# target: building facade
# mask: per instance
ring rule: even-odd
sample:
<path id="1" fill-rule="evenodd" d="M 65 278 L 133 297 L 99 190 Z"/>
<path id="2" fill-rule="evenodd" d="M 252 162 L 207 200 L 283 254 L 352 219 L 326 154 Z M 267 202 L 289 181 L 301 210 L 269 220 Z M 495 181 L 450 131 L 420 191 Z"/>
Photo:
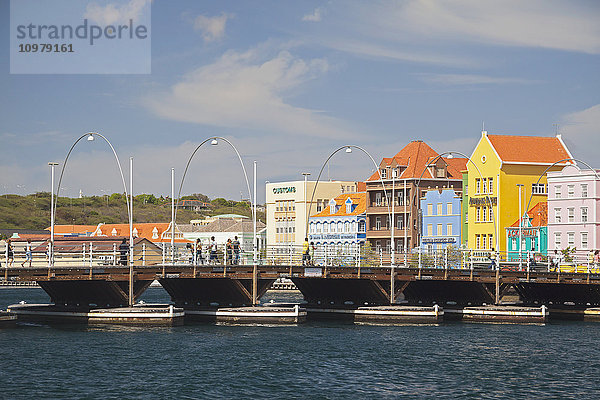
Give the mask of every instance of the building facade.
<path id="1" fill-rule="evenodd" d="M 529 252 L 540 253 L 546 255 L 548 250 L 548 231 L 547 226 L 548 220 L 547 216 L 548 206 L 547 202 L 541 202 L 524 214 L 519 227 L 519 220 L 506 229 L 507 251 L 507 261 L 526 261 Z"/>
<path id="2" fill-rule="evenodd" d="M 467 163 L 468 178 L 469 208 L 467 215 L 468 223 L 468 247 L 474 249 L 501 251 L 503 257 L 508 249 L 505 228 L 511 226 L 527 208 L 528 203 L 530 209 L 538 203 L 547 201 L 547 185 L 545 171 L 557 171 L 568 165 L 569 161 L 557 163 L 559 161 L 572 158 L 560 135 L 553 137 L 489 135 L 484 130 L 480 139 L 470 158 L 472 162 Z"/>
<path id="3" fill-rule="evenodd" d="M 329 201 L 328 205 L 320 212 L 309 217 L 309 231 L 308 238 L 318 249 L 316 256 L 318 262 L 325 258 L 340 255 L 346 260 L 358 255 L 361 244 L 366 240 L 366 192 L 339 195 Z"/>
<path id="4" fill-rule="evenodd" d="M 462 178 L 461 171 L 465 169 L 466 159 L 442 157 L 423 141 L 418 140 L 411 142 L 391 158 L 384 158 L 379 165 L 379 170 L 366 180 L 367 204 L 366 210 L 367 222 L 366 238 L 377 252 L 381 250 L 389 256 L 391 251 L 392 235 L 395 246 L 395 253 L 401 257 L 394 261 L 402 262 L 402 253 L 406 254 L 412 249 L 419 246 L 421 229 L 420 222 L 420 199 L 422 191 L 434 188 L 462 190 Z"/>
<path id="5" fill-rule="evenodd" d="M 461 217 L 462 193 L 450 188 L 440 190 L 434 189 L 425 191 L 421 197 L 420 204 L 422 219 L 422 233 L 420 237 L 420 246 L 422 250 L 432 253 L 435 250 L 442 250 L 449 246 L 459 247 L 461 242 Z"/>
<path id="6" fill-rule="evenodd" d="M 548 173 L 548 185 L 549 189 L 548 200 L 548 247 L 551 252 L 558 251 L 568 248 L 575 248 L 578 260 L 583 260 L 591 250 L 600 250 L 600 205 L 599 192 L 600 186 L 599 171 L 581 169 L 574 165 L 566 167 L 560 171 Z"/>
<path id="7" fill-rule="evenodd" d="M 267 230 L 266 236 L 267 246 L 273 251 L 287 254 L 293 249 L 299 250 L 307 234 L 308 215 L 322 211 L 332 198 L 344 193 L 357 192 L 357 182 L 345 181 L 320 181 L 317 186 L 315 181 L 299 181 L 271 183 L 266 183 L 266 220 Z M 314 190 L 314 197 L 311 201 Z"/>

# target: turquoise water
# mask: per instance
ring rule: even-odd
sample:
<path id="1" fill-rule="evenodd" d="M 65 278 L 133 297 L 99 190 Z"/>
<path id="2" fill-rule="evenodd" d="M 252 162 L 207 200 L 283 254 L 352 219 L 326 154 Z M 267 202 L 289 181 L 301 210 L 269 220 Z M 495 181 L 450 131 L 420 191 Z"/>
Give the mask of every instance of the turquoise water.
<path id="1" fill-rule="evenodd" d="M 600 337 L 600 323 L 569 322 L 540 325 L 451 323 L 437 325 L 370 326 L 345 323 L 310 322 L 299 326 L 236 326 L 200 324 L 169 328 L 154 328 L 21 325 L 14 329 L 0 330 L 0 398 L 147 399 L 265 398 L 366 399 L 392 398 L 503 399 L 533 398 L 538 399 L 579 399 L 600 398 L 598 379 L 600 363 L 596 354 Z M 0 309 L 22 300 L 29 302 L 47 302 L 48 298 L 41 289 L 0 289 Z M 145 301 L 167 301 L 166 293 L 159 288 L 150 288 L 144 296 Z M 275 295 L 278 299 L 289 300 L 289 296 Z"/>

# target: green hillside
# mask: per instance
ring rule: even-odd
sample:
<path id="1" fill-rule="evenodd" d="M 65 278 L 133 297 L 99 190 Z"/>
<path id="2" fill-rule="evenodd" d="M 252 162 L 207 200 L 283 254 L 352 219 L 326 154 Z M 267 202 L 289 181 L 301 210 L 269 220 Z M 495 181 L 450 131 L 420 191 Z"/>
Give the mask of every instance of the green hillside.
<path id="1" fill-rule="evenodd" d="M 56 215 L 56 224 L 75 224 L 96 225 L 100 223 L 128 223 L 128 217 L 125 196 L 117 192 L 109 196 L 93 196 L 77 198 L 60 197 L 57 202 Z M 26 196 L 10 195 L 0 195 L 0 229 L 44 229 L 50 226 L 50 194 L 46 192 L 40 192 Z M 188 223 L 192 219 L 199 219 L 208 215 L 213 215 L 233 213 L 251 217 L 251 211 L 249 203 L 226 200 L 222 198 L 210 199 L 201 193 L 181 198 L 200 200 L 210 204 L 208 209 L 197 212 L 183 209 L 179 209 L 177 215 L 177 223 Z M 171 218 L 171 198 L 156 197 L 153 195 L 143 194 L 134 197 L 134 222 L 169 222 Z M 258 219 L 264 221 L 264 213 L 258 213 Z"/>

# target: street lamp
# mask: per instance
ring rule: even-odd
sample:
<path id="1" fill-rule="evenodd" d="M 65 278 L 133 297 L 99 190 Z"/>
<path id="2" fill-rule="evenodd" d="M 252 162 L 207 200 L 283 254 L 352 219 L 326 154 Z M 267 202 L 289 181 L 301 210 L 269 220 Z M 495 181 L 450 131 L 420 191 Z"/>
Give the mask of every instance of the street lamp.
<path id="1" fill-rule="evenodd" d="M 132 189 L 128 190 L 119 158 L 114 148 L 108 139 L 102 134 L 95 132 L 89 132 L 80 136 L 72 145 L 67 154 L 63 163 L 56 191 L 56 197 L 58 200 L 62 180 L 69 157 L 75 147 L 83 138 L 87 138 L 87 141 L 94 141 L 96 136 L 102 138 L 108 145 L 112 151 L 118 167 L 126 196 L 127 210 L 129 218 L 130 230 L 130 270 L 129 305 L 133 306 L 133 286 L 132 282 L 133 268 L 132 260 L 133 262 L 132 251 L 133 246 L 132 221 L 132 205 L 130 202 L 129 195 Z M 51 254 L 49 267 L 53 266 L 54 262 L 54 225 L 56 210 L 56 204 L 52 201 L 51 208 L 51 245 L 50 254 Z M 132 173 L 131 169 L 133 164 L 132 157 L 130 160 L 130 185 L 132 182 Z M 54 188 L 53 178 L 52 180 L 52 188 Z"/>
<path id="2" fill-rule="evenodd" d="M 519 270 L 523 269 L 522 268 L 522 214 L 523 216 L 522 207 L 522 189 L 524 185 L 522 184 L 515 184 L 518 188 L 519 198 L 518 205 L 519 203 Z"/>
<path id="3" fill-rule="evenodd" d="M 373 158 L 366 150 L 359 146 L 353 145 L 346 145 L 337 149 L 328 156 L 321 168 L 314 186 L 309 206 L 309 216 L 311 211 L 312 205 L 318 184 L 323 171 L 326 165 L 328 165 L 330 159 L 337 153 L 343 149 L 346 153 L 352 153 L 353 149 L 359 150 L 369 157 L 378 173 L 384 193 L 384 197 L 388 199 L 386 188 L 377 164 Z M 391 246 L 391 261 L 390 268 L 391 266 L 390 287 L 390 304 L 393 304 L 395 299 L 395 290 L 394 285 L 395 271 L 394 248 L 394 244 L 392 241 Z M 392 218 L 389 201 L 386 201 L 388 212 L 388 217 L 391 224 Z M 308 217 L 306 223 L 306 232 L 308 232 Z"/>
<path id="4" fill-rule="evenodd" d="M 217 146 L 220 140 L 225 142 L 233 149 L 237 156 L 243 172 L 247 187 L 249 199 L 252 199 L 252 194 L 246 170 L 240 154 L 235 146 L 227 138 L 215 136 L 206 139 L 197 146 L 189 158 L 181 180 L 179 191 L 177 196 L 177 200 L 180 198 L 185 178 L 191 162 L 196 153 L 205 143 L 210 142 L 210 146 Z M 257 243 L 256 236 L 257 236 L 256 227 L 256 161 L 254 164 L 254 187 L 255 191 L 254 200 L 254 204 L 252 209 L 254 225 L 253 234 L 253 262 L 254 266 L 253 281 L 253 291 L 252 296 L 253 305 L 257 304 Z M 173 217 L 173 225 L 175 222 L 178 208 L 178 200 L 175 210 Z"/>
<path id="5" fill-rule="evenodd" d="M 593 172 L 597 179 L 600 180 L 600 176 L 598 175 L 597 171 L 584 161 L 578 159 L 572 158 L 566 158 L 557 161 L 553 163 L 544 170 L 540 175 L 537 180 L 535 184 L 537 186 L 543 176 L 545 176 L 548 171 L 555 166 L 562 163 L 571 162 L 571 165 L 576 165 L 577 162 L 584 164 L 589 170 Z M 528 202 L 525 210 L 528 211 L 530 208 L 532 198 L 534 193 L 532 189 Z M 548 256 L 548 249 L 547 250 L 547 258 Z"/>
<path id="6" fill-rule="evenodd" d="M 447 158 L 451 159 L 455 156 L 452 155 L 455 154 L 467 159 L 475 168 L 483 182 L 483 177 L 480 170 L 470 157 L 460 152 L 456 151 L 449 151 L 440 154 L 430 161 L 424 168 L 418 180 L 416 185 L 416 189 L 414 198 L 416 204 L 416 199 L 418 194 L 419 186 L 425 171 L 438 160 L 448 154 Z M 498 236 L 499 232 L 497 232 L 496 216 L 493 210 L 491 199 L 489 195 L 486 195 L 485 199 L 486 199 L 490 207 L 490 211 L 494 225 L 495 239 L 496 251 L 498 251 Z M 419 232 L 419 244 L 420 242 L 420 234 Z"/>
<path id="7" fill-rule="evenodd" d="M 54 227 L 55 223 L 54 204 L 54 185 L 55 167 L 59 164 L 55 162 L 49 162 L 48 164 L 51 168 L 51 234 L 49 254 L 49 268 L 53 266 L 54 254 Z"/>
<path id="8" fill-rule="evenodd" d="M 305 222 L 306 226 L 308 227 L 308 220 L 309 216 L 308 214 L 308 210 L 306 206 L 307 198 L 307 179 L 311 174 L 307 172 L 303 172 L 302 174 L 304 177 L 304 211 L 306 215 L 306 220 Z M 304 237 L 308 237 L 308 228 L 307 229 L 305 233 Z"/>

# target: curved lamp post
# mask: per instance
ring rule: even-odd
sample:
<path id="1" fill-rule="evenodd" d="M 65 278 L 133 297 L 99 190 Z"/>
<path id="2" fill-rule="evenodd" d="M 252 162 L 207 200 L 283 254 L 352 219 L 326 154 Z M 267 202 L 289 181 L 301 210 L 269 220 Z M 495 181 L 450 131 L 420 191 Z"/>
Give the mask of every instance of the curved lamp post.
<path id="1" fill-rule="evenodd" d="M 394 257 L 395 247 L 393 236 L 394 225 L 393 224 L 393 217 L 391 214 L 390 206 L 385 185 L 378 167 L 374 159 L 366 150 L 359 146 L 353 145 L 346 145 L 337 149 L 328 156 L 321 168 L 314 186 L 309 205 L 306 221 L 306 231 L 308 236 L 309 229 L 308 222 L 311 211 L 315 193 L 323 171 L 325 167 L 333 156 L 340 151 L 344 149 L 346 153 L 352 153 L 352 149 L 356 149 L 361 151 L 366 155 L 367 155 L 372 162 L 379 176 L 381 182 L 388 211 L 388 216 L 390 231 L 392 232 L 391 249 L 391 266 L 390 289 L 390 304 L 393 304 L 395 297 L 394 293 L 395 291 L 394 285 L 395 269 L 395 261 Z M 394 202 L 394 199 L 390 200 Z"/>
<path id="2" fill-rule="evenodd" d="M 578 159 L 572 158 L 566 158 L 555 162 L 549 166 L 541 173 L 536 182 L 536 186 L 540 182 L 541 178 L 552 168 L 557 165 L 564 162 L 568 162 L 570 161 L 575 163 L 570 165 L 576 165 L 578 162 L 583 164 L 590 169 L 589 170 L 593 172 L 598 180 L 600 180 L 600 176 L 598 175 L 597 171 L 584 161 Z M 528 213 L 531 202 L 533 195 L 533 190 L 528 200 L 527 205 L 524 211 L 525 214 Z M 522 214 L 519 217 L 519 225 L 521 225 Z M 519 243 L 519 249 L 521 249 L 522 243 Z"/>
<path id="3" fill-rule="evenodd" d="M 69 150 L 63 163 L 56 191 L 56 199 L 58 200 L 62 180 L 68 160 L 74 148 L 83 138 L 87 138 L 88 141 L 94 141 L 96 136 L 102 138 L 109 146 L 113 153 L 118 167 L 125 192 L 130 229 L 130 255 L 129 260 L 130 268 L 129 291 L 129 305 L 133 306 L 133 285 L 132 281 L 133 271 L 133 257 L 132 253 L 133 245 L 132 222 L 132 203 L 129 198 L 130 191 L 128 191 L 123 172 L 118 156 L 114 148 L 108 139 L 100 133 L 94 132 L 90 132 L 80 136 L 73 144 Z M 54 264 L 54 225 L 56 210 L 56 202 L 52 201 L 51 210 L 51 235 L 50 258 L 49 266 L 52 267 Z M 54 187 L 52 187 L 51 199 L 54 200 Z M 130 158 L 130 168 L 132 165 L 132 158 Z M 51 166 L 58 165 L 55 163 L 50 163 Z"/>
<path id="4" fill-rule="evenodd" d="M 415 203 L 418 196 L 419 186 L 422 179 L 424 173 L 428 168 L 445 155 L 449 155 L 448 159 L 449 158 L 453 158 L 453 154 L 457 154 L 466 159 L 474 166 L 483 182 L 483 177 L 480 170 L 470 157 L 460 152 L 456 151 L 448 151 L 438 155 L 427 164 L 424 168 L 417 182 L 415 194 Z M 495 241 L 496 247 L 496 251 L 498 251 L 498 236 L 495 213 L 493 211 L 491 200 L 489 195 L 486 195 L 485 198 L 489 204 L 492 215 L 492 219 L 494 224 L 494 230 L 496 239 Z"/>
<path id="5" fill-rule="evenodd" d="M 213 146 L 218 145 L 219 140 L 226 142 L 233 149 L 237 156 L 243 172 L 247 187 L 249 199 L 252 199 L 252 194 L 246 170 L 240 154 L 235 146 L 226 138 L 217 136 L 213 136 L 206 139 L 197 146 L 189 158 L 184 171 L 178 193 L 173 220 L 171 226 L 172 231 L 171 234 L 172 240 L 174 237 L 174 228 L 178 207 L 178 205 L 186 175 L 192 160 L 196 153 L 205 143 L 209 142 Z M 253 281 L 253 304 L 257 304 L 257 292 L 256 288 L 257 282 L 257 254 L 256 231 L 256 162 L 254 162 L 254 203 L 252 208 L 253 222 L 254 227 L 253 231 L 253 262 L 254 266 Z"/>

